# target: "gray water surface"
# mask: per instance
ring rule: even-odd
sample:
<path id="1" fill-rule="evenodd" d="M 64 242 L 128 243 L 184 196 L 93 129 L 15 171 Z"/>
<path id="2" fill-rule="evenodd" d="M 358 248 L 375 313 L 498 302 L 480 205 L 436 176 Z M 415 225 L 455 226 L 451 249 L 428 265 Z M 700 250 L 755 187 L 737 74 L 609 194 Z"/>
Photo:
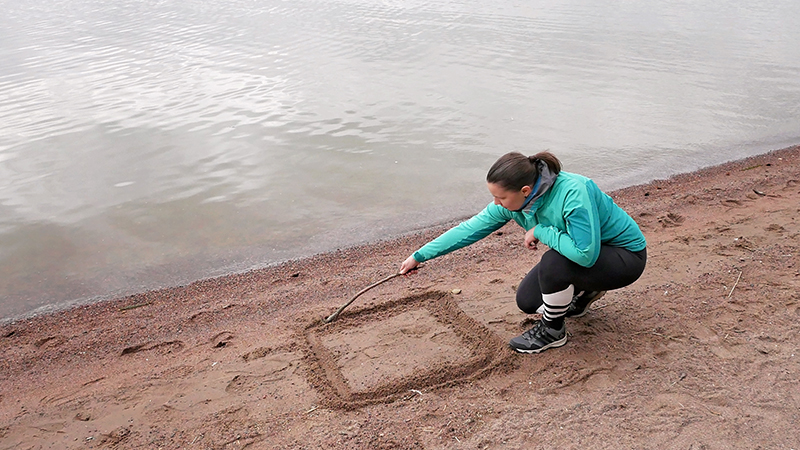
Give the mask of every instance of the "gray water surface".
<path id="1" fill-rule="evenodd" d="M 795 0 L 598 2 L 593 0 L 523 2 L 236 0 L 142 1 L 2 0 L 0 20 L 0 317 L 8 318 L 262 266 L 290 258 L 387 237 L 475 212 L 490 200 L 482 179 L 494 159 L 508 151 L 534 153 L 549 148 L 563 160 L 566 170 L 587 174 L 608 190 L 800 143 L 800 5 Z"/>

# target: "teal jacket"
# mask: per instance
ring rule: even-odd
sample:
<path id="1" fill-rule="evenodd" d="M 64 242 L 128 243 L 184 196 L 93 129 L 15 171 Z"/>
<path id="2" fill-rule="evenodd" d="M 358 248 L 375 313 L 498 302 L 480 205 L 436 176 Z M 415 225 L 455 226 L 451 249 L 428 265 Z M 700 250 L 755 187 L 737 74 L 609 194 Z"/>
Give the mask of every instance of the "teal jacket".
<path id="1" fill-rule="evenodd" d="M 636 253 L 646 248 L 646 240 L 636 222 L 590 179 L 580 175 L 561 171 L 548 191 L 522 211 L 511 211 L 492 202 L 480 213 L 449 230 L 414 253 L 413 258 L 419 262 L 429 260 L 469 245 L 487 236 L 505 225 L 508 221 L 513 220 L 527 231 L 535 227 L 534 236 L 542 243 L 583 267 L 592 267 L 597 260 L 602 245 L 621 247 Z"/>

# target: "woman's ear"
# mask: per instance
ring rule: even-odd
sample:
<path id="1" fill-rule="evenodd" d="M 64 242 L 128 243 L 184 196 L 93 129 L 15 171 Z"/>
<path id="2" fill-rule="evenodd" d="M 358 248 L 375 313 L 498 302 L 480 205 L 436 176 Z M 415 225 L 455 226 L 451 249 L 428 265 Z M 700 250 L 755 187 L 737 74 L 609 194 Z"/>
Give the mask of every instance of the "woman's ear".
<path id="1" fill-rule="evenodd" d="M 522 195 L 525 197 L 527 197 L 532 192 L 532 188 L 529 186 L 523 186 L 523 188 L 521 190 Z"/>

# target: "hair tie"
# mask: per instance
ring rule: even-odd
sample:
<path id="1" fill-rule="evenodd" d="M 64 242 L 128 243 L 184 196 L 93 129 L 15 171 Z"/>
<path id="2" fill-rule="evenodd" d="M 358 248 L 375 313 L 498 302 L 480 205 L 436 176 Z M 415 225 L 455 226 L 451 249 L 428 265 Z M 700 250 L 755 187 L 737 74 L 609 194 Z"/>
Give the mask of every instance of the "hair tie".
<path id="1" fill-rule="evenodd" d="M 537 165 L 539 165 L 538 164 L 540 160 L 538 157 L 534 156 L 529 156 L 528 158 L 531 163 Z"/>

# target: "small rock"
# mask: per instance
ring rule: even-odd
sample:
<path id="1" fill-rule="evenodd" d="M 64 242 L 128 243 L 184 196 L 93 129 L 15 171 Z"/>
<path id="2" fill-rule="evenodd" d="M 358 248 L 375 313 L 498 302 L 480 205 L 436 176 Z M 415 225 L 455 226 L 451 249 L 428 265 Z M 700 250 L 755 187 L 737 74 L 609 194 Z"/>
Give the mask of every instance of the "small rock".
<path id="1" fill-rule="evenodd" d="M 451 292 L 456 295 L 461 293 L 463 291 L 460 289 L 453 289 Z"/>

